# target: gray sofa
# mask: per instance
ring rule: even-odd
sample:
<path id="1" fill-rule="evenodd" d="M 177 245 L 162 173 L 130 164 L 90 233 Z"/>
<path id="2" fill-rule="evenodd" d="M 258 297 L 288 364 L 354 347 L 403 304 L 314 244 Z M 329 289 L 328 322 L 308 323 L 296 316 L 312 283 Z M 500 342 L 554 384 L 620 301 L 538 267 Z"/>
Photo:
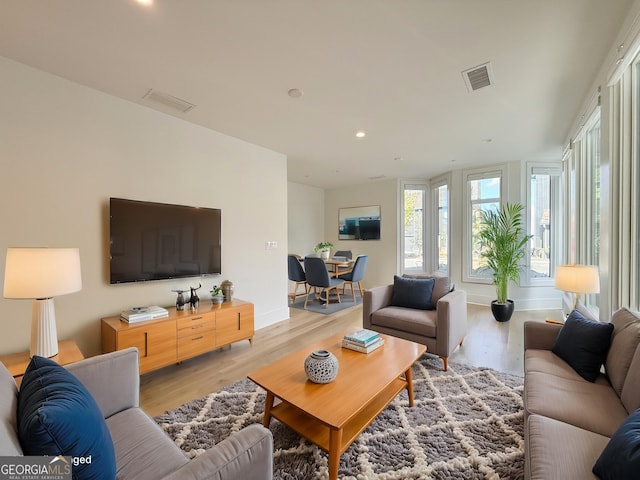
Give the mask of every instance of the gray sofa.
<path id="1" fill-rule="evenodd" d="M 624 308 L 614 313 L 611 320 L 614 327 L 604 369 L 592 383 L 582 378 L 572 367 L 551 351 L 562 325 L 537 322 L 525 322 L 524 329 L 525 356 L 524 361 L 525 378 L 524 383 L 525 429 L 525 479 L 545 480 L 596 479 L 592 469 L 610 438 L 631 413 L 640 406 L 640 318 Z M 582 310 L 584 317 L 589 314 Z"/>
<path id="2" fill-rule="evenodd" d="M 418 309 L 392 305 L 392 298 L 394 285 L 383 286 L 365 290 L 363 301 L 363 327 L 372 330 L 419 343 L 425 345 L 428 353 L 439 356 L 443 361 L 445 372 L 448 367 L 448 356 L 462 343 L 467 331 L 467 314 L 466 293 L 461 290 L 454 290 L 448 277 L 405 276 L 409 278 L 435 278 L 435 284 L 432 295 L 432 302 L 435 306 L 435 310 Z"/>
<path id="3" fill-rule="evenodd" d="M 196 458 L 189 460 L 161 429 L 139 406 L 138 350 L 132 348 L 89 358 L 66 366 L 87 388 L 96 401 L 105 418 L 115 448 L 117 479 L 173 479 L 177 480 L 202 479 L 237 480 L 254 479 L 271 480 L 273 475 L 273 443 L 271 431 L 259 425 L 252 425 L 229 437 Z M 17 407 L 18 389 L 13 378 L 4 366 L 0 364 L 0 456 L 21 456 L 22 452 L 17 433 Z"/>

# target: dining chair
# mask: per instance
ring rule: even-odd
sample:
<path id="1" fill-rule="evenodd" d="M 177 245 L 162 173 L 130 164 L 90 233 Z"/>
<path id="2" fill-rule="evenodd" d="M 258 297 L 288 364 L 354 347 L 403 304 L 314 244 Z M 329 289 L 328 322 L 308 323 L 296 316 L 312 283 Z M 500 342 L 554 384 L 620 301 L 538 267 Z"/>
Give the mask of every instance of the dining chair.
<path id="1" fill-rule="evenodd" d="M 338 250 L 340 251 L 336 251 L 333 256 L 336 257 L 344 257 L 350 260 L 353 258 L 353 255 L 351 250 Z"/>
<path id="2" fill-rule="evenodd" d="M 368 255 L 359 255 L 356 259 L 352 269 L 349 272 L 339 275 L 338 278 L 344 280 L 342 291 L 343 295 L 347 284 L 351 287 L 354 304 L 356 301 L 354 286 L 355 282 L 359 288 L 361 299 L 364 295 L 364 291 L 360 282 L 363 280 L 368 260 Z"/>
<path id="3" fill-rule="evenodd" d="M 306 278 L 307 283 L 309 287 L 313 287 L 316 298 L 322 300 L 322 293 L 325 293 L 325 308 L 328 308 L 329 300 L 329 294 L 331 290 L 335 290 L 339 304 L 341 302 L 338 287 L 345 281 L 338 278 L 331 278 L 324 261 L 320 258 L 307 256 L 304 261 Z M 305 300 L 304 308 L 306 309 L 309 295 Z M 321 288 L 319 296 L 316 289 Z"/>
<path id="4" fill-rule="evenodd" d="M 293 254 L 288 254 L 288 277 L 290 281 L 295 282 L 294 292 L 289 294 L 290 302 L 294 303 L 298 295 L 297 292 L 299 285 L 303 285 L 305 290 L 305 295 L 308 295 L 309 291 L 309 287 L 306 280 L 306 275 L 300 261 L 300 256 Z"/>

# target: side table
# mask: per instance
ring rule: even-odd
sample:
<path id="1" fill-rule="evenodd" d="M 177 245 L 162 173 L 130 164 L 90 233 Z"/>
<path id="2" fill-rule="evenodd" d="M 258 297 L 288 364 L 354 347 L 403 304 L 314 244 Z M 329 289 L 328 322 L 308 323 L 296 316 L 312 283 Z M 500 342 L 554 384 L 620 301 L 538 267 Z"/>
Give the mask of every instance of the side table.
<path id="1" fill-rule="evenodd" d="M 0 361 L 10 372 L 19 386 L 23 375 L 30 361 L 30 356 L 28 351 L 4 355 L 0 355 Z M 65 365 L 71 363 L 84 359 L 84 357 L 74 340 L 64 340 L 58 342 L 59 351 L 57 355 L 50 358 L 61 365 Z"/>

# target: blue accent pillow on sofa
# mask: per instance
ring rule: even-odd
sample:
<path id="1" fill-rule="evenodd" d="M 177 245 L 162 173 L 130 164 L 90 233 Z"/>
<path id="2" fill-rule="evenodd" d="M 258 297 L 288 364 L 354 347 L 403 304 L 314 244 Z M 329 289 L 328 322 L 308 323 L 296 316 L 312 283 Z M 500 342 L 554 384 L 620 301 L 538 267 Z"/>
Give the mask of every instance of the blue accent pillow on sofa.
<path id="1" fill-rule="evenodd" d="M 596 475 L 602 480 L 628 480 L 637 479 L 640 471 L 640 409 L 633 412 L 618 429 L 611 438 L 607 445 L 596 462 L 592 471 Z"/>
<path id="2" fill-rule="evenodd" d="M 391 301 L 391 305 L 409 308 L 428 310 L 435 309 L 431 302 L 432 293 L 435 282 L 434 278 L 424 279 L 402 277 L 395 275 Z"/>
<path id="3" fill-rule="evenodd" d="M 115 455 L 113 443 L 105 421 L 97 404 L 84 385 L 66 369 L 50 359 L 34 356 L 28 366 L 22 381 L 18 396 L 18 430 L 20 442 L 25 455 L 44 455 L 51 456 L 60 455 L 72 457 L 78 463 L 72 467 L 73 480 L 114 480 L 116 475 Z"/>
<path id="4" fill-rule="evenodd" d="M 557 355 L 570 365 L 584 379 L 591 382 L 595 381 L 608 352 L 614 327 L 613 324 L 588 319 L 574 309 L 569 316 L 557 336 L 552 352 Z"/>

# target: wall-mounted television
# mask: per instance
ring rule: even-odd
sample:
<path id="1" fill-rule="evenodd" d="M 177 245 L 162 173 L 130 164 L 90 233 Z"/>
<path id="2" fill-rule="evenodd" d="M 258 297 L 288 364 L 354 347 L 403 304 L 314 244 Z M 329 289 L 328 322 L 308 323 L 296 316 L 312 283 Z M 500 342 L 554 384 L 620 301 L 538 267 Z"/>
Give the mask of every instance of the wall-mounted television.
<path id="1" fill-rule="evenodd" d="M 159 203 L 117 198 L 110 198 L 110 283 L 113 284 L 192 277 L 221 273 L 221 210 L 217 209 Z"/>

